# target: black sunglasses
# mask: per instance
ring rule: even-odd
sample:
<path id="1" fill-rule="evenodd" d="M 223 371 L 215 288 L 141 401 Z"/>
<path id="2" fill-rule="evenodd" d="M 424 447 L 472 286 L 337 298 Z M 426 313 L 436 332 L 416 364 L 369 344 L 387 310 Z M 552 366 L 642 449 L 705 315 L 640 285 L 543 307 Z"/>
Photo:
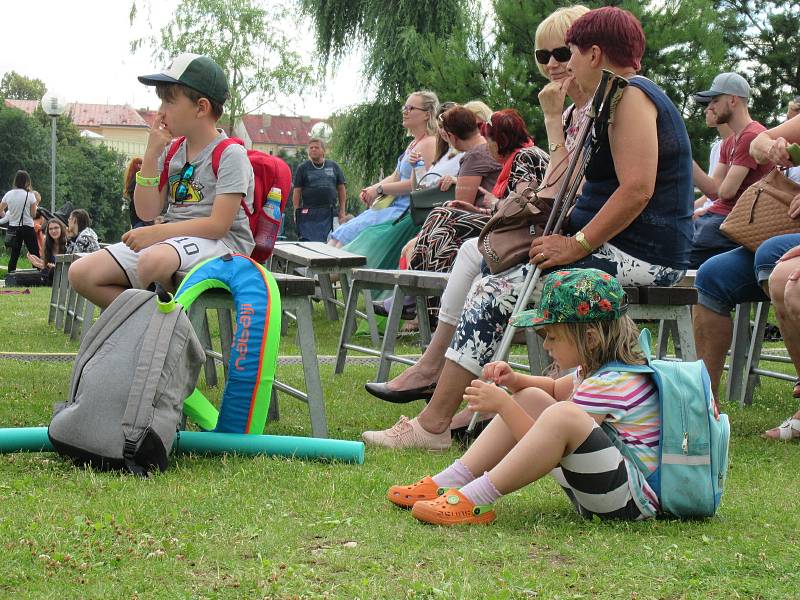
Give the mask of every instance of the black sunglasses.
<path id="1" fill-rule="evenodd" d="M 543 64 L 547 64 L 550 60 L 551 56 L 561 63 L 568 62 L 571 56 L 571 52 L 569 48 L 564 46 L 552 50 L 540 49 L 535 51 L 535 57 L 538 63 Z"/>

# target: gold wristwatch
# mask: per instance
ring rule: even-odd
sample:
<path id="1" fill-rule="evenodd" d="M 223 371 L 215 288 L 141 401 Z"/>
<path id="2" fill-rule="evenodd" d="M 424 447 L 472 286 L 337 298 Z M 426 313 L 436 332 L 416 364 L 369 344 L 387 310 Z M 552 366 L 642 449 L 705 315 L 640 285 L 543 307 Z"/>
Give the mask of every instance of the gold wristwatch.
<path id="1" fill-rule="evenodd" d="M 549 152 L 552 153 L 556 151 L 560 148 L 561 148 L 565 147 L 563 143 L 556 143 L 550 142 L 549 145 Z"/>
<path id="2" fill-rule="evenodd" d="M 582 246 L 584 250 L 591 254 L 594 250 L 588 242 L 585 237 L 583 231 L 579 231 L 574 235 L 574 239 Z"/>

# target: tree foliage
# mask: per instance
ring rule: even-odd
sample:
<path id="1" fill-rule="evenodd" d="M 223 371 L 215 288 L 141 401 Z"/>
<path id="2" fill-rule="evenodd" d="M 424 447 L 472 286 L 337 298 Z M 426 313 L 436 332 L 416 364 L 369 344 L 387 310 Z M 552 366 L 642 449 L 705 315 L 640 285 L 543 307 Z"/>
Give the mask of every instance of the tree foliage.
<path id="1" fill-rule="evenodd" d="M 81 138 L 77 129 L 67 115 L 62 115 L 57 121 L 56 208 L 70 200 L 75 208 L 85 208 L 92 217 L 93 227 L 102 241 L 116 242 L 127 227 L 127 218 L 122 211 L 121 193 L 125 157 L 103 146 L 96 146 Z M 35 189 L 40 192 L 44 206 L 49 208 L 51 195 L 50 182 L 50 119 L 39 107 L 32 117 L 17 109 L 0 106 L 0 192 L 10 189 L 15 172 L 21 168 L 29 172 Z"/>
<path id="2" fill-rule="evenodd" d="M 232 125 L 236 118 L 284 95 L 298 93 L 312 82 L 312 71 L 292 48 L 291 40 L 279 23 L 288 13 L 277 2 L 270 2 L 269 11 L 254 0 L 179 0 L 173 14 L 172 20 L 158 32 L 131 42 L 131 50 L 135 52 L 149 46 L 153 58 L 163 65 L 179 53 L 190 52 L 211 56 L 227 74 L 231 95 L 225 107 L 228 123 Z M 149 0 L 132 0 L 130 20 L 133 25 L 141 13 L 148 15 Z"/>
<path id="3" fill-rule="evenodd" d="M 421 50 L 420 40 L 428 38 L 446 39 L 466 27 L 465 8 L 468 0 L 399 0 L 389 3 L 378 0 L 298 0 L 302 9 L 313 21 L 317 49 L 323 69 L 335 68 L 339 60 L 355 47 L 363 48 L 365 57 L 362 72 L 364 79 L 370 82 L 373 97 L 368 102 L 337 116 L 333 144 L 334 154 L 351 165 L 354 173 L 365 181 L 375 180 L 381 172 L 388 173 L 394 169 L 397 156 L 405 145 L 399 110 L 408 93 L 422 88 L 428 73 L 434 66 L 426 60 Z"/>
<path id="4" fill-rule="evenodd" d="M 43 97 L 47 90 L 45 83 L 41 80 L 27 77 L 12 70 L 4 74 L 0 83 L 0 98 L 23 100 L 39 100 Z"/>
<path id="5" fill-rule="evenodd" d="M 794 0 L 789 2 L 770 0 L 720 0 L 720 9 L 728 15 L 726 34 L 727 41 L 733 47 L 741 74 L 745 76 L 754 89 L 751 113 L 754 117 L 768 125 L 773 125 L 782 120 L 788 99 L 800 93 L 800 2 Z"/>

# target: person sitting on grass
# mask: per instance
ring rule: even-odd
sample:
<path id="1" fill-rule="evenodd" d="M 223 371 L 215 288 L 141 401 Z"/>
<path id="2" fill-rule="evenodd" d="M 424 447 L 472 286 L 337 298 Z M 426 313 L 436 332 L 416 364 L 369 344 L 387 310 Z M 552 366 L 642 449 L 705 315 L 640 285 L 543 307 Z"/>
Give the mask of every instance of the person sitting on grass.
<path id="1" fill-rule="evenodd" d="M 393 504 L 412 509 L 412 515 L 420 521 L 443 525 L 491 523 L 497 517 L 492 504 L 500 498 L 551 473 L 581 516 L 633 520 L 653 518 L 659 510 L 658 498 L 645 479 L 645 474 L 619 451 L 600 425 L 609 425 L 652 473 L 657 467 L 661 428 L 658 390 L 650 375 L 610 370 L 598 373 L 599 368 L 611 362 L 638 365 L 647 363 L 638 341 L 639 329 L 625 313 L 627 307 L 625 293 L 616 278 L 596 269 L 564 269 L 552 273 L 545 279 L 540 305 L 515 317 L 515 326 L 536 328 L 545 332 L 544 346 L 560 371 L 576 368 L 575 372 L 556 379 L 517 374 L 504 362 L 491 362 L 484 367 L 482 379 L 473 380 L 463 396 L 472 411 L 498 414 L 463 456 L 440 473 L 409 486 L 392 486 L 386 495 Z"/>
<path id="2" fill-rule="evenodd" d="M 40 270 L 43 283 L 48 285 L 52 285 L 55 266 L 55 256 L 66 252 L 67 236 L 67 229 L 61 220 L 54 217 L 49 220 L 45 228 L 45 240 L 43 246 L 43 259 L 29 254 L 29 260 L 34 267 Z"/>
<path id="3" fill-rule="evenodd" d="M 161 104 L 150 132 L 141 168 L 136 177 L 134 200 L 137 215 L 144 221 L 156 220 L 165 205 L 169 205 L 163 222 L 133 229 L 123 234 L 121 242 L 75 262 L 69 269 L 69 282 L 77 292 L 98 306 L 106 307 L 127 288 L 145 289 L 157 282 L 170 291 L 174 288 L 173 275 L 177 270 L 188 270 L 204 260 L 233 253 L 249 256 L 255 244 L 242 203 L 243 199 L 250 211 L 253 205 L 254 174 L 244 147 L 239 144 L 231 144 L 222 152 L 216 174 L 212 168 L 212 155 L 215 147 L 228 137 L 215 127 L 223 112 L 223 105 L 230 94 L 225 73 L 211 58 L 185 52 L 175 58 L 170 66 L 159 73 L 138 78 L 144 85 L 154 85 Z M 167 182 L 160 182 L 168 148 L 174 138 L 184 137 L 167 167 Z"/>
<path id="4" fill-rule="evenodd" d="M 100 247 L 97 234 L 90 226 L 92 222 L 88 212 L 82 208 L 73 210 L 68 219 L 68 232 L 69 238 L 67 244 L 67 253 L 89 253 L 96 252 Z"/>

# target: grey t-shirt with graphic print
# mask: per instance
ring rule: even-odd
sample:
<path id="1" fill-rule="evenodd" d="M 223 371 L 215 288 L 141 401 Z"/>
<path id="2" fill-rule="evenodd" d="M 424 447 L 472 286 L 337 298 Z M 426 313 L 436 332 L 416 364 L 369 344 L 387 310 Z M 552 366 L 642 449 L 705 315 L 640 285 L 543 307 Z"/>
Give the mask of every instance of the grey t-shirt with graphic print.
<path id="1" fill-rule="evenodd" d="M 187 142 L 182 143 L 169 164 L 168 207 L 164 220 L 171 223 L 210 216 L 215 198 L 220 194 L 243 194 L 249 211 L 253 209 L 254 174 L 244 147 L 239 144 L 231 144 L 223 151 L 216 178 L 212 168 L 212 153 L 214 148 L 228 136 L 221 130 L 218 136 L 193 158 L 191 173 L 181 181 L 181 175 L 187 171 Z M 220 239 L 234 252 L 249 256 L 254 246 L 254 241 L 245 212 L 241 206 L 228 232 Z M 186 186 L 185 200 L 179 201 L 174 200 L 178 185 Z M 166 157 L 166 149 L 159 160 L 159 173 Z"/>

